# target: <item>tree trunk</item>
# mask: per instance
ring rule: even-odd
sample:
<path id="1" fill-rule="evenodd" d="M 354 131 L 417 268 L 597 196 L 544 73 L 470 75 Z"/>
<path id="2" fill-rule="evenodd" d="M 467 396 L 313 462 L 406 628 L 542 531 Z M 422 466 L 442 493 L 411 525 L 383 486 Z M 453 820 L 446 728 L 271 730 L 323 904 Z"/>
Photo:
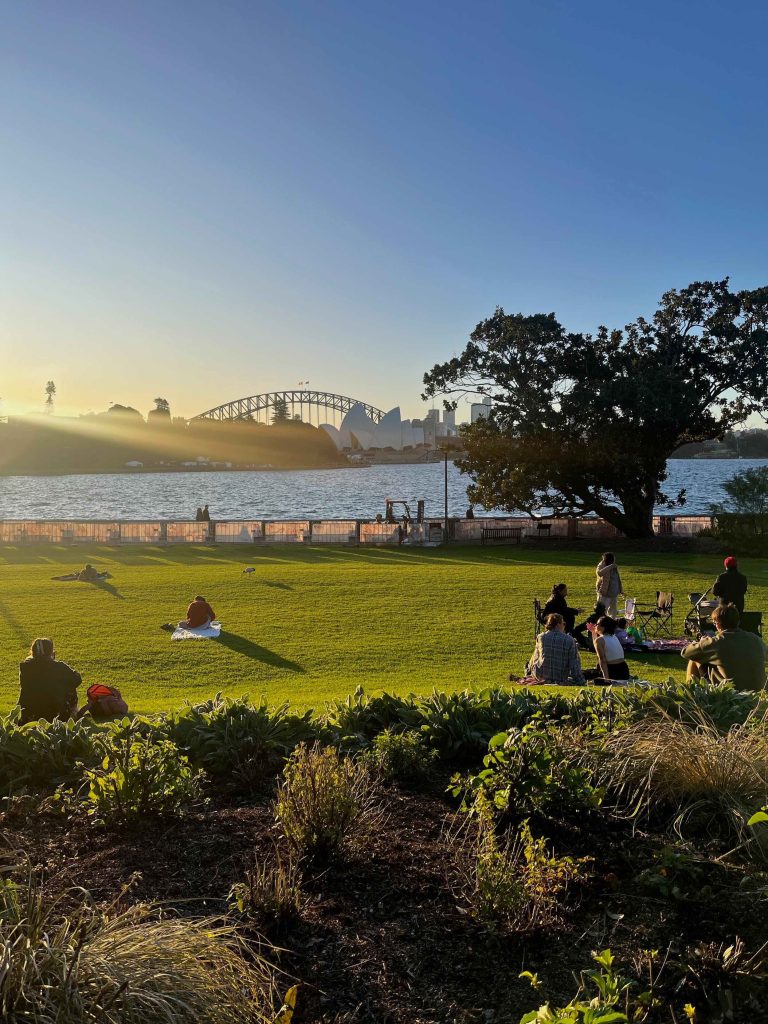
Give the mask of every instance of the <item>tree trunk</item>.
<path id="1" fill-rule="evenodd" d="M 634 492 L 631 496 L 625 496 L 617 495 L 622 502 L 622 508 L 618 509 L 607 505 L 599 509 L 601 516 L 609 523 L 621 531 L 629 539 L 649 539 L 654 537 L 653 524 L 653 514 L 656 492 L 655 481 L 650 494 Z"/>

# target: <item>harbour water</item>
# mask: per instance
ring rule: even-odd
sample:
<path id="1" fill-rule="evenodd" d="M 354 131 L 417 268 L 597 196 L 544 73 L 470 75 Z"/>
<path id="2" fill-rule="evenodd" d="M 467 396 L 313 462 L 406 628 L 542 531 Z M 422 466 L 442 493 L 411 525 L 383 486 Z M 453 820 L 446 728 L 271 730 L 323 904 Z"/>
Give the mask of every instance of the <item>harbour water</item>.
<path id="1" fill-rule="evenodd" d="M 428 515 L 442 515 L 444 497 L 444 469 L 441 463 L 377 466 L 359 469 L 337 469 L 306 471 L 193 472 L 102 474 L 58 476 L 0 477 L 0 519 L 136 519 L 149 518 L 178 519 L 193 518 L 197 507 L 207 503 L 215 519 L 371 518 L 384 510 L 385 497 L 414 501 L 424 497 Z M 665 488 L 670 495 L 685 487 L 688 503 L 678 511 L 682 514 L 705 514 L 711 502 L 722 500 L 721 481 L 751 466 L 768 465 L 768 460 L 670 460 Z M 463 515 L 467 507 L 466 490 L 468 479 L 449 463 L 448 495 L 450 515 Z"/>

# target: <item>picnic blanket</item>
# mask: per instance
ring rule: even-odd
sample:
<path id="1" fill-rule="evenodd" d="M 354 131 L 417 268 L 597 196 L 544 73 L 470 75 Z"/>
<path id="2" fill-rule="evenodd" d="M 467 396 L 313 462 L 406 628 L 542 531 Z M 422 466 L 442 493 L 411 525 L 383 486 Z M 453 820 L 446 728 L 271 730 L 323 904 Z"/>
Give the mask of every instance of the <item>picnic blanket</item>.
<path id="1" fill-rule="evenodd" d="M 219 638 L 221 630 L 221 622 L 214 622 L 202 627 L 190 628 L 179 626 L 175 629 L 170 640 L 199 640 Z"/>
<path id="2" fill-rule="evenodd" d="M 644 641 L 644 645 L 645 650 L 653 653 L 679 653 L 685 647 L 692 642 L 690 638 L 683 638 L 679 639 L 653 639 Z"/>

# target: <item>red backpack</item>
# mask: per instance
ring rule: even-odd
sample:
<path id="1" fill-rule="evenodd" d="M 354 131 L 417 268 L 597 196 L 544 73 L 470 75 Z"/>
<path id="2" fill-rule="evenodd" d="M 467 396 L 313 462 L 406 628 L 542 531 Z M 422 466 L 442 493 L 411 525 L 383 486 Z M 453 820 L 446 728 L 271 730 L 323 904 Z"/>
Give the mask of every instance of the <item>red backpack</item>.
<path id="1" fill-rule="evenodd" d="M 88 688 L 86 695 L 87 699 L 86 712 L 91 714 L 94 719 L 101 720 L 118 717 L 128 713 L 128 706 L 117 689 L 103 684 L 94 684 Z"/>

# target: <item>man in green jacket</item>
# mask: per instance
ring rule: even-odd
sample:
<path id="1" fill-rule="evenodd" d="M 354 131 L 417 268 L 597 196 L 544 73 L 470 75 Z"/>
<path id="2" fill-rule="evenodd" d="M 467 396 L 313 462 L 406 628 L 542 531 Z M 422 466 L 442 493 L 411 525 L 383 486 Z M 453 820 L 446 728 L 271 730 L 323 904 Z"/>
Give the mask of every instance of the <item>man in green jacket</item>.
<path id="1" fill-rule="evenodd" d="M 681 652 L 682 657 L 688 660 L 686 679 L 707 679 L 712 682 L 731 682 L 736 690 L 762 690 L 766 684 L 766 657 L 768 653 L 765 645 L 758 635 L 739 629 L 740 619 L 738 610 L 732 603 L 717 607 L 712 614 L 712 619 L 717 631 L 715 636 L 706 636 L 684 648 Z"/>

